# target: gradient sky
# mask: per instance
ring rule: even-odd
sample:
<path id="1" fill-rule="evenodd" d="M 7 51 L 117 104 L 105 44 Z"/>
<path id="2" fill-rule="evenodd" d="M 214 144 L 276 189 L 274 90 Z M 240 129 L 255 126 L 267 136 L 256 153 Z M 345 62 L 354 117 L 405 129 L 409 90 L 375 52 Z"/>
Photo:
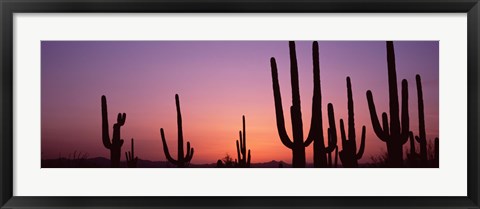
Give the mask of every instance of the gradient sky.
<path id="1" fill-rule="evenodd" d="M 159 130 L 164 128 L 170 151 L 176 159 L 177 133 L 174 95 L 179 94 L 183 119 L 184 137 L 196 150 L 191 163 L 214 163 L 228 154 L 236 159 L 235 141 L 242 126 L 242 115 L 246 115 L 247 131 L 247 149 L 251 149 L 252 162 L 264 162 L 273 160 L 291 162 L 291 151 L 282 144 L 277 134 L 271 74 L 270 57 L 276 57 L 287 129 L 291 137 L 290 115 L 288 109 L 291 105 L 290 68 L 288 41 L 41 41 L 41 139 L 42 159 L 65 157 L 75 152 L 87 153 L 89 157 L 109 157 L 109 150 L 103 147 L 101 136 L 101 96 L 106 94 L 109 114 L 109 125 L 113 127 L 118 111 L 127 113 L 126 125 L 122 127 L 122 137 L 125 141 L 122 152 L 130 150 L 130 139 L 135 138 L 135 153 L 140 159 L 165 160 Z M 360 162 L 368 162 L 372 157 L 386 152 L 386 145 L 373 133 L 366 97 L 366 90 L 372 90 L 378 114 L 388 111 L 388 90 L 385 41 L 319 41 L 323 117 L 325 131 L 327 126 L 326 108 L 328 103 L 333 103 L 338 127 L 340 118 L 347 119 L 347 102 L 346 75 L 351 77 L 355 109 L 355 117 L 358 145 L 362 124 L 367 127 L 365 154 Z M 410 129 L 418 134 L 417 96 L 415 81 L 415 74 L 421 74 L 424 97 L 427 140 L 431 141 L 438 136 L 439 102 L 439 41 L 394 41 L 396 58 L 398 85 L 402 79 L 407 79 L 409 84 Z M 311 48 L 313 41 L 296 41 L 304 129 L 306 134 L 310 126 L 311 103 L 313 84 Z M 312 145 L 307 150 L 307 162 L 312 162 Z M 126 160 L 123 153 L 120 160 Z M 339 146 L 341 151 L 341 141 L 339 137 Z"/>

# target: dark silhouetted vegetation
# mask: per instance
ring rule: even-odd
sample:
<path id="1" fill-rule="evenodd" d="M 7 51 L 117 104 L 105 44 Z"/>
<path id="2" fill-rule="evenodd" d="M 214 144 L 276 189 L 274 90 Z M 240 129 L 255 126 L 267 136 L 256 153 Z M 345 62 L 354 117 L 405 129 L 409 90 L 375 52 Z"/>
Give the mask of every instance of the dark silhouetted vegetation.
<path id="1" fill-rule="evenodd" d="M 190 146 L 190 142 L 187 142 L 186 153 L 186 155 L 184 155 L 183 139 L 182 120 L 180 106 L 179 98 L 178 94 L 175 95 L 177 114 L 178 143 L 178 153 L 177 151 L 178 156 L 177 160 L 173 159 L 170 154 L 168 148 L 165 137 L 163 128 L 160 129 L 163 146 L 165 155 L 168 161 L 178 167 L 188 167 L 188 166 L 190 162 L 193 157 L 194 152 L 194 148 Z"/>
<path id="2" fill-rule="evenodd" d="M 132 168 L 136 168 L 137 166 L 138 157 L 135 156 L 134 151 L 134 140 L 132 137 L 131 142 L 131 151 L 125 152 L 127 164 L 127 167 Z"/>
<path id="3" fill-rule="evenodd" d="M 408 84 L 406 79 L 402 80 L 402 101 L 401 124 L 400 121 L 400 116 L 397 86 L 396 66 L 395 61 L 394 46 L 392 41 L 386 41 L 388 73 L 390 121 L 389 124 L 387 113 L 382 113 L 382 118 L 383 128 L 380 124 L 373 99 L 372 91 L 368 90 L 366 94 L 373 128 L 375 133 L 379 139 L 383 141 L 387 144 L 388 162 L 389 167 L 403 167 L 403 145 L 408 141 L 409 135 L 409 122 L 408 99 Z"/>
<path id="4" fill-rule="evenodd" d="M 243 132 L 242 134 L 242 131 L 239 131 L 239 140 L 236 141 L 237 155 L 238 156 L 237 161 L 238 164 L 237 167 L 246 168 L 246 167 L 250 167 L 251 153 L 249 148 L 248 152 L 248 156 L 247 154 L 246 147 L 246 133 L 245 116 L 242 116 Z"/>
<path id="5" fill-rule="evenodd" d="M 118 113 L 117 119 L 117 123 L 113 124 L 113 135 L 110 140 L 109 132 L 108 117 L 107 104 L 106 97 L 102 95 L 101 99 L 102 117 L 102 141 L 105 148 L 109 149 L 111 154 L 110 161 L 111 159 L 111 167 L 118 168 L 120 164 L 121 148 L 124 142 L 120 135 L 120 129 L 125 123 L 126 118 L 126 114 Z"/>
<path id="6" fill-rule="evenodd" d="M 354 105 L 351 84 L 350 78 L 348 76 L 346 80 L 347 82 L 347 96 L 348 100 L 347 104 L 348 108 L 348 141 L 345 132 L 344 123 L 342 119 L 340 119 L 340 126 L 342 142 L 342 150 L 339 154 L 342 162 L 343 167 L 358 167 L 358 160 L 363 156 L 365 145 L 366 126 L 362 126 L 362 131 L 360 147 L 357 154 L 356 135 L 354 117 Z"/>
<path id="7" fill-rule="evenodd" d="M 348 121 L 344 122 L 344 117 L 339 120 L 342 150 L 339 150 L 334 107 L 332 103 L 327 104 L 327 112 L 328 126 L 326 136 L 324 136 L 321 82 L 320 75 L 319 44 L 313 41 L 312 48 L 313 76 L 313 91 L 310 124 L 308 135 L 304 131 L 301 107 L 299 75 L 295 42 L 289 41 L 290 80 L 292 103 L 289 109 L 291 118 L 291 136 L 286 132 L 285 121 L 276 60 L 273 56 L 270 60 L 275 111 L 276 127 L 281 143 L 292 151 L 292 164 L 274 160 L 263 162 L 251 163 L 251 150 L 247 148 L 245 115 L 242 116 L 242 128 L 239 132 L 239 137 L 236 141 L 237 159 L 233 158 L 227 153 L 215 162 L 214 158 L 203 164 L 191 164 L 195 150 L 188 141 L 184 144 L 183 127 L 179 96 L 175 95 L 177 123 L 177 159 L 173 158 L 169 150 L 163 127 L 159 129 L 166 161 L 152 161 L 139 159 L 135 154 L 134 139 L 131 137 L 131 149 L 125 153 L 126 161 L 121 161 L 121 151 L 124 141 L 121 137 L 121 127 L 125 125 L 126 113 L 118 113 L 116 122 L 113 126 L 112 138 L 110 135 L 110 129 L 108 121 L 107 101 L 105 95 L 101 95 L 102 135 L 102 142 L 105 148 L 110 149 L 110 159 L 102 157 L 88 158 L 88 154 L 75 151 L 66 157 L 59 156 L 55 159 L 44 159 L 43 151 L 41 163 L 42 168 L 102 168 L 106 167 L 153 168 L 185 167 L 196 168 L 323 168 L 332 168 L 343 167 L 348 168 L 367 167 L 390 168 L 405 167 L 418 168 L 439 167 L 439 138 L 427 140 L 426 136 L 424 104 L 422 83 L 420 75 L 416 74 L 417 102 L 419 127 L 417 136 L 410 130 L 408 81 L 404 78 L 401 83 L 401 99 L 398 90 L 394 43 L 386 40 L 386 55 L 388 78 L 388 108 L 389 114 L 382 112 L 380 120 L 376 108 L 372 91 L 368 90 L 366 94 L 371 122 L 376 136 L 382 141 L 386 143 L 386 150 L 382 147 L 379 155 L 363 157 L 366 144 L 366 126 L 362 125 L 360 141 L 357 147 L 353 93 L 350 76 L 346 76 Z M 306 162 L 306 148 L 313 143 L 313 162 Z M 265 158 L 263 154 L 254 150 L 258 155 L 255 159 Z M 362 158 L 370 157 L 370 161 L 359 163 Z M 337 164 L 340 157 L 341 165 Z M 409 146 L 404 145 L 409 141 Z M 406 162 L 403 161 L 406 154 Z M 142 157 L 147 155 L 143 152 Z"/>
<path id="8" fill-rule="evenodd" d="M 295 44 L 292 40 L 289 44 L 291 69 L 290 67 L 292 92 L 292 105 L 290 109 L 293 136 L 293 141 L 291 140 L 286 131 L 279 83 L 278 78 L 278 72 L 275 58 L 270 58 L 271 65 L 273 89 L 274 96 L 277 127 L 278 133 L 282 143 L 292 150 L 292 167 L 306 167 L 305 152 L 305 148 L 314 142 L 314 163 L 315 167 L 327 167 L 327 153 L 333 152 L 336 146 L 336 141 L 334 141 L 336 134 L 332 132 L 332 140 L 328 140 L 328 147 L 325 147 L 324 140 L 322 122 L 321 95 L 318 43 L 314 42 L 312 47 L 313 61 L 313 78 L 314 84 L 312 104 L 312 112 L 310 130 L 304 142 L 303 126 L 300 99 L 298 72 L 297 60 L 296 55 Z M 333 115 L 333 106 L 332 108 L 332 117 Z M 335 124 L 334 120 L 330 122 Z"/>

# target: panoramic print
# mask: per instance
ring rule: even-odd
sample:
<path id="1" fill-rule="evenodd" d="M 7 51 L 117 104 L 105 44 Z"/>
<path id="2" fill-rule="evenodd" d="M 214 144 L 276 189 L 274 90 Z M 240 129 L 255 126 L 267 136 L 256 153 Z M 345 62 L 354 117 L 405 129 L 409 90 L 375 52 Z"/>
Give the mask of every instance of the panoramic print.
<path id="1" fill-rule="evenodd" d="M 309 168 L 313 169 L 374 168 L 439 168 L 439 41 L 307 41 L 41 41 L 41 168 L 210 168 L 214 169 L 241 168 Z"/>

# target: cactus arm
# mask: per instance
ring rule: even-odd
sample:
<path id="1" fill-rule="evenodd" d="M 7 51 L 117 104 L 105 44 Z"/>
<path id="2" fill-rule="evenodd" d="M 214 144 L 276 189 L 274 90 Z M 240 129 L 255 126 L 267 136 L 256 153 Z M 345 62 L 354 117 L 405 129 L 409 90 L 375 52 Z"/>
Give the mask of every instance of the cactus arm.
<path id="1" fill-rule="evenodd" d="M 238 139 L 239 143 L 239 149 L 242 156 L 245 157 L 245 153 L 246 154 L 244 150 L 244 141 L 242 136 L 242 132 L 240 130 L 239 132 L 239 141 Z"/>
<path id="2" fill-rule="evenodd" d="M 347 141 L 344 127 L 344 123 L 342 119 L 340 119 L 340 129 L 341 133 L 342 147 L 345 147 L 343 148 L 344 150 L 347 145 Z"/>
<path id="3" fill-rule="evenodd" d="M 187 157 L 188 161 L 189 162 L 190 162 L 194 155 L 194 148 L 191 148 L 190 151 L 190 155 Z"/>
<path id="4" fill-rule="evenodd" d="M 126 118 L 126 114 L 124 113 L 122 114 L 118 113 L 117 118 L 117 123 L 118 125 L 123 126 L 125 124 Z"/>
<path id="5" fill-rule="evenodd" d="M 239 145 L 239 141 L 237 139 L 236 142 L 237 154 L 237 158 L 240 162 L 241 157 L 241 153 Z"/>
<path id="6" fill-rule="evenodd" d="M 419 143 L 423 143 L 423 139 L 418 136 L 415 136 L 415 140 Z"/>
<path id="7" fill-rule="evenodd" d="M 298 69 L 295 44 L 293 41 L 289 41 L 290 60 L 291 76 L 292 96 L 292 106 L 297 107 L 300 112 L 300 97 L 299 86 Z"/>
<path id="8" fill-rule="evenodd" d="M 320 77 L 319 54 L 318 46 L 318 42 L 314 41 L 312 46 L 313 74 L 313 83 L 314 81 L 312 104 L 312 108 L 311 123 L 309 133 L 304 143 L 305 147 L 309 146 L 315 139 L 323 140 L 322 114 L 321 107 L 322 109 L 321 102 L 321 94 Z"/>
<path id="9" fill-rule="evenodd" d="M 168 146 L 166 142 L 166 140 L 164 134 L 163 128 L 160 129 L 162 141 L 165 155 L 168 161 L 172 163 L 173 164 L 177 165 L 178 163 L 178 161 L 172 158 L 169 152 Z"/>
<path id="10" fill-rule="evenodd" d="M 326 106 L 328 106 L 328 112 L 329 124 L 329 128 L 331 136 L 328 141 L 328 147 L 325 148 L 327 153 L 332 153 L 337 145 L 337 137 L 335 121 L 333 105 L 330 103 Z"/>
<path id="11" fill-rule="evenodd" d="M 304 146 L 307 147 L 313 142 L 316 137 L 316 135 L 313 131 L 312 134 L 310 131 L 309 133 L 306 140 L 305 139 Z M 312 130 L 311 128 L 310 130 Z"/>
<path id="12" fill-rule="evenodd" d="M 356 136 L 355 130 L 354 113 L 354 108 L 352 92 L 351 85 L 350 77 L 348 77 L 346 78 L 347 82 L 347 95 L 348 121 L 348 139 L 350 140 L 354 140 L 355 142 Z M 354 150 L 356 150 L 356 144 L 354 143 L 353 142 Z"/>
<path id="13" fill-rule="evenodd" d="M 370 114 L 372 125 L 375 133 L 378 137 L 380 139 L 383 141 L 387 141 L 388 139 L 388 129 L 384 129 L 388 127 L 388 122 L 384 121 L 384 125 L 383 130 L 382 127 L 380 125 L 376 111 L 375 104 L 374 104 L 372 92 L 369 89 L 367 92 L 367 98 Z M 386 127 L 385 125 L 386 123 L 387 125 Z M 386 116 L 385 112 L 384 115 Z"/>
<path id="14" fill-rule="evenodd" d="M 246 127 L 245 117 L 243 114 L 242 118 L 243 130 L 243 151 L 242 149 L 244 156 L 246 153 L 246 130 L 245 126 Z"/>
<path id="15" fill-rule="evenodd" d="M 187 140 L 186 154 L 185 157 L 186 159 L 188 155 L 189 157 L 191 149 L 190 144 Z"/>
<path id="16" fill-rule="evenodd" d="M 409 127 L 409 118 L 408 99 L 408 84 L 406 79 L 402 80 L 402 116 L 401 114 L 402 120 L 402 125 L 401 130 L 402 128 L 401 137 L 401 144 L 405 144 L 408 140 L 410 132 Z"/>
<path id="17" fill-rule="evenodd" d="M 325 148 L 326 152 L 330 154 L 330 153 L 334 151 L 337 146 L 337 140 L 336 136 L 337 137 L 334 130 L 331 129 L 333 128 L 328 128 L 328 130 L 327 130 L 330 135 L 328 139 L 328 147 Z"/>
<path id="18" fill-rule="evenodd" d="M 364 126 L 362 127 L 362 131 L 361 142 L 360 147 L 357 154 L 356 153 L 356 158 L 358 159 L 362 158 L 364 151 L 365 145 L 366 131 L 366 127 Z"/>
<path id="19" fill-rule="evenodd" d="M 383 112 L 382 115 L 382 117 L 383 129 L 387 137 L 388 136 L 390 135 L 389 132 L 390 128 L 389 130 L 388 118 L 387 113 Z M 384 141 L 386 140 L 381 140 Z"/>
<path id="20" fill-rule="evenodd" d="M 185 162 L 190 162 L 193 157 L 194 153 L 194 148 L 191 148 L 189 153 L 190 154 L 185 157 Z"/>
<path id="21" fill-rule="evenodd" d="M 273 86 L 275 105 L 277 128 L 281 142 L 287 147 L 291 149 L 293 148 L 293 143 L 290 139 L 286 131 L 285 126 L 285 122 L 283 112 L 282 101 L 280 92 L 280 88 L 278 78 L 278 73 L 275 58 L 272 57 L 270 61 L 271 62 L 272 76 Z"/>
<path id="22" fill-rule="evenodd" d="M 190 142 L 187 142 L 187 152 L 185 157 L 184 160 L 185 163 L 190 162 L 193 157 L 194 149 L 190 147 Z"/>
<path id="23" fill-rule="evenodd" d="M 251 153 L 249 148 L 248 153 L 248 155 L 246 165 L 246 167 L 250 167 Z"/>
<path id="24" fill-rule="evenodd" d="M 124 112 L 123 114 L 119 113 L 118 112 L 117 119 L 117 123 L 113 125 L 113 133 L 111 141 L 111 146 L 120 147 L 123 145 L 124 141 L 123 139 L 120 139 L 120 129 L 125 123 L 126 118 L 126 114 Z"/>
<path id="25" fill-rule="evenodd" d="M 424 139 L 425 141 L 426 137 L 425 128 L 424 112 L 423 93 L 420 74 L 419 76 L 417 73 L 416 78 L 417 92 L 418 104 L 418 108 L 419 128 L 419 137 L 415 137 L 417 138 Z M 420 142 L 418 139 L 417 141 L 420 143 Z"/>
<path id="26" fill-rule="evenodd" d="M 102 118 L 102 141 L 104 146 L 108 149 L 112 148 L 111 147 L 110 137 L 109 135 L 108 116 L 107 104 L 106 97 L 103 95 L 102 94 L 101 100 Z"/>

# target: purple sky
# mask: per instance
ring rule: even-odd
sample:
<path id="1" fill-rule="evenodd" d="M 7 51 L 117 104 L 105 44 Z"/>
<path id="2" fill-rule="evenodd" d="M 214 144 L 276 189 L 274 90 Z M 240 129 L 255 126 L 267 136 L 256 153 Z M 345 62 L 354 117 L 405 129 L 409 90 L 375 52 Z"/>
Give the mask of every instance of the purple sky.
<path id="1" fill-rule="evenodd" d="M 42 158 L 68 157 L 73 151 L 88 153 L 89 157 L 109 157 L 109 152 L 101 143 L 101 120 L 100 95 L 107 95 L 109 115 L 109 122 L 112 126 L 119 111 L 128 114 L 126 123 L 122 130 L 122 138 L 128 142 L 131 137 L 135 138 L 138 158 L 153 160 L 165 160 L 159 132 L 160 127 L 165 129 L 170 150 L 176 158 L 177 137 L 174 94 L 179 93 L 183 117 L 184 135 L 196 150 L 192 163 L 212 163 L 228 154 L 236 158 L 235 141 L 241 128 L 241 117 L 246 114 L 247 126 L 247 147 L 252 150 L 252 162 L 279 160 L 291 162 L 291 151 L 280 143 L 276 129 L 270 63 L 270 57 L 276 57 L 287 129 L 290 135 L 290 115 L 287 108 L 291 105 L 288 41 L 42 41 L 41 48 Z M 357 136 L 360 136 L 362 124 L 367 126 L 366 151 L 360 162 L 370 161 L 370 157 L 386 152 L 386 145 L 378 139 L 372 130 L 365 92 L 372 89 L 378 114 L 388 110 L 388 90 L 385 41 L 319 41 L 324 128 L 327 124 L 326 111 L 327 103 L 333 103 L 338 127 L 340 118 L 347 119 L 346 76 L 350 76 L 353 88 Z M 439 62 L 438 41 L 394 41 L 397 66 L 398 84 L 403 78 L 409 81 L 410 129 L 418 135 L 417 95 L 414 75 L 421 74 L 424 95 L 427 141 L 438 136 L 439 104 Z M 296 41 L 303 118 L 305 132 L 309 130 L 313 82 L 312 73 L 311 41 Z M 311 145 L 307 150 L 307 161 L 312 162 Z M 124 143 L 123 152 L 130 148 L 130 143 Z"/>

